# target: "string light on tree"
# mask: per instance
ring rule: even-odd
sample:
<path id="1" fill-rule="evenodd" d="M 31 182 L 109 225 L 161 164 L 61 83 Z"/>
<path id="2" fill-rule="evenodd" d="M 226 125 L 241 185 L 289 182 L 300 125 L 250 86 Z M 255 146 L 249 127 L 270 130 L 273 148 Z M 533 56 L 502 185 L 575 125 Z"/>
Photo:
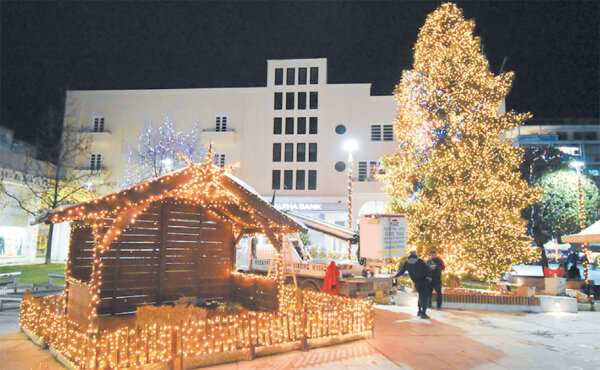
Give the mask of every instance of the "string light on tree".
<path id="1" fill-rule="evenodd" d="M 498 135 L 524 123 L 531 115 L 512 112 L 498 114 L 500 105 L 510 90 L 513 74 L 505 73 L 495 76 L 489 70 L 487 60 L 481 52 L 481 39 L 473 36 L 474 22 L 465 20 L 460 9 L 455 4 L 445 3 L 427 17 L 414 48 L 414 62 L 412 70 L 404 72 L 394 94 L 399 106 L 394 127 L 399 143 L 396 154 L 384 158 L 383 163 L 386 173 L 380 176 L 386 185 L 385 189 L 395 199 L 390 207 L 392 212 L 407 214 L 409 233 L 409 247 L 417 249 L 423 257 L 429 249 L 436 249 L 447 263 L 449 273 L 460 276 L 468 274 L 490 281 L 496 279 L 514 264 L 532 260 L 536 255 L 526 234 L 526 222 L 521 216 L 521 210 L 539 199 L 540 193 L 537 189 L 529 187 L 516 170 L 522 160 L 522 150 L 500 140 Z"/>
<path id="2" fill-rule="evenodd" d="M 137 140 L 136 147 L 128 147 L 127 163 L 122 184 L 122 189 L 151 178 L 183 168 L 187 163 L 180 158 L 188 158 L 194 162 L 201 160 L 206 152 L 200 149 L 200 129 L 199 124 L 195 124 L 189 133 L 178 131 L 168 115 L 165 115 L 161 126 L 155 127 L 151 123 L 146 123 L 144 130 Z"/>

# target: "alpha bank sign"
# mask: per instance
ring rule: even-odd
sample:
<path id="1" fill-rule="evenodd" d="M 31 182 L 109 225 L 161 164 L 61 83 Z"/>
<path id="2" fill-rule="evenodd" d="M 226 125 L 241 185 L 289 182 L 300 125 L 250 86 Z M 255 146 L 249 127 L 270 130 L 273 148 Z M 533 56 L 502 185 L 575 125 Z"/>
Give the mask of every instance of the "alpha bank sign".
<path id="1" fill-rule="evenodd" d="M 274 207 L 280 210 L 304 211 L 318 211 L 323 210 L 322 203 L 306 203 L 286 202 L 278 203 L 276 202 Z"/>

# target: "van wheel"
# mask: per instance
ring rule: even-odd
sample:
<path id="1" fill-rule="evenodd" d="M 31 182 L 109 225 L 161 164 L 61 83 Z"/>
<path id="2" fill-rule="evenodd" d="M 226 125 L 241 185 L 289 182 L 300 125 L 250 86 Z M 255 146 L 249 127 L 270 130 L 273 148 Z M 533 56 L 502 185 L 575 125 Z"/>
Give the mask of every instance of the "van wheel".
<path id="1" fill-rule="evenodd" d="M 319 286 L 313 281 L 309 280 L 305 280 L 301 285 L 301 289 L 310 291 L 319 292 L 320 290 Z"/>

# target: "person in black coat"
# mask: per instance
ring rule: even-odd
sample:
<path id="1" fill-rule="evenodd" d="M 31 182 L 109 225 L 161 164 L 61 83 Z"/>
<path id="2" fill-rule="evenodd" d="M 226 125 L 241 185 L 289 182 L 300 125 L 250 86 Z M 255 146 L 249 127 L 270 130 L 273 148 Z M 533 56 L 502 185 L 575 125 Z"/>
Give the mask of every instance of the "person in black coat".
<path id="1" fill-rule="evenodd" d="M 416 251 L 411 251 L 407 260 L 399 271 L 395 275 L 396 278 L 403 275 L 407 270 L 415 286 L 419 296 L 418 301 L 418 308 L 419 310 L 417 316 L 425 319 L 429 318 L 426 313 L 429 298 L 429 294 L 431 275 L 431 270 L 423 260 L 418 257 Z"/>
<path id="2" fill-rule="evenodd" d="M 429 253 L 429 259 L 427 263 L 431 270 L 431 281 L 429 293 L 429 298 L 428 307 L 432 307 L 432 293 L 435 289 L 436 292 L 437 310 L 440 310 L 442 305 L 442 272 L 445 268 L 443 261 L 438 257 L 435 250 L 431 250 Z"/>

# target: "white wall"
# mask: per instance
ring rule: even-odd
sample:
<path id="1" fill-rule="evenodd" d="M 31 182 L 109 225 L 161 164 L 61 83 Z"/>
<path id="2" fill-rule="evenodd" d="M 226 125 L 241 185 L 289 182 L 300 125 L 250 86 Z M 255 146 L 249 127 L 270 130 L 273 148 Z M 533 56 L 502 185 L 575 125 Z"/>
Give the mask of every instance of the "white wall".
<path id="1" fill-rule="evenodd" d="M 93 153 L 102 154 L 104 164 L 111 172 L 116 185 L 120 184 L 125 168 L 128 143 L 134 146 L 147 121 L 159 126 L 166 113 L 179 131 L 188 132 L 197 121 L 203 129 L 214 129 L 216 115 L 227 115 L 228 127 L 234 129 L 235 133 L 206 132 L 201 134 L 202 145 L 208 145 L 209 140 L 214 140 L 214 152 L 226 154 L 227 163 L 239 162 L 240 166 L 234 173 L 269 200 L 273 192 L 271 185 L 272 170 L 298 169 L 317 170 L 317 190 L 277 190 L 277 202 L 312 202 L 316 199 L 340 212 L 347 208 L 347 171 L 337 172 L 334 167 L 337 161 L 346 161 L 347 155 L 342 148 L 345 141 L 352 138 L 358 141 L 360 147 L 354 154 L 356 172 L 358 160 L 378 160 L 381 156 L 395 152 L 395 142 L 370 142 L 370 123 L 393 123 L 396 113 L 396 103 L 392 96 L 370 96 L 370 84 L 327 84 L 327 59 L 320 59 L 270 60 L 267 64 L 266 87 L 201 89 L 90 91 L 69 91 L 67 97 L 69 111 L 66 118 L 91 131 L 94 116 L 105 117 L 105 133 L 93 133 Z M 318 109 L 309 109 L 309 101 L 305 110 L 285 110 L 273 110 L 274 92 L 301 92 L 318 91 Z M 306 162 L 272 162 L 272 147 L 276 143 L 307 143 Z M 307 117 L 307 135 L 285 135 L 273 135 L 273 117 Z M 319 67 L 319 84 L 298 85 L 297 75 L 299 67 Z M 373 188 L 364 196 L 356 195 L 355 210 L 359 209 L 363 202 L 384 197 L 380 186 L 373 195 Z M 296 85 L 285 85 L 285 68 L 296 68 Z M 317 143 L 317 162 L 308 162 L 308 143 Z M 319 123 L 317 136 L 308 134 L 309 119 L 318 116 Z M 284 68 L 284 85 L 274 85 L 275 68 Z M 345 125 L 347 130 L 342 136 L 335 133 L 335 127 L 339 124 Z M 81 166 L 89 166 L 89 158 L 81 158 Z"/>

